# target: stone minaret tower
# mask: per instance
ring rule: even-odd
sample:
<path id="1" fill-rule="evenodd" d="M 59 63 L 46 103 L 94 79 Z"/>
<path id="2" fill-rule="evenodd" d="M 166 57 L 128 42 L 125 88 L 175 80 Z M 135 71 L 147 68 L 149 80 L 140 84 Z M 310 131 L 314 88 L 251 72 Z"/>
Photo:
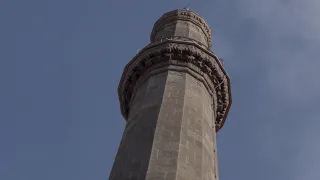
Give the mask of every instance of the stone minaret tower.
<path id="1" fill-rule="evenodd" d="M 218 180 L 216 140 L 216 132 L 221 129 L 227 116 L 231 103 L 231 95 L 229 78 L 217 56 L 210 50 L 212 43 L 211 31 L 204 19 L 194 12 L 187 10 L 175 10 L 165 14 L 155 23 L 150 37 L 151 43 L 142 49 L 125 67 L 118 89 L 121 111 L 127 122 L 116 158 L 110 175 L 109 180 Z"/>

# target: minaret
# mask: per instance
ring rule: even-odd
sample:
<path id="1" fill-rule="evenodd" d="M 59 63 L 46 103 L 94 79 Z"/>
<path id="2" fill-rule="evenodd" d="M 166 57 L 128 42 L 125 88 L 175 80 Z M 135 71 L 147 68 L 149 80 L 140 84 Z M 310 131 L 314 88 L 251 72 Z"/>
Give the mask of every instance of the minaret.
<path id="1" fill-rule="evenodd" d="M 210 28 L 203 18 L 191 11 L 185 9 L 177 10 L 166 13 L 155 23 L 150 37 L 151 43 L 142 49 L 125 67 L 118 89 L 121 111 L 126 121 L 126 125 L 117 155 L 108 180 L 218 180 L 216 140 L 216 132 L 222 128 L 228 113 L 231 103 L 230 81 L 219 58 L 211 51 L 212 39 Z"/>

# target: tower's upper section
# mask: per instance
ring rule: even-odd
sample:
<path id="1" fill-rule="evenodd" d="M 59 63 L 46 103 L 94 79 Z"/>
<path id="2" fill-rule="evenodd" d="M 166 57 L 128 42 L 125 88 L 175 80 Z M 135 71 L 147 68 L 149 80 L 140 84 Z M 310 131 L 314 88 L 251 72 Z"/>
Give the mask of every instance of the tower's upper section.
<path id="1" fill-rule="evenodd" d="M 163 15 L 155 24 L 150 37 L 151 43 L 140 50 L 126 66 L 123 72 L 118 89 L 121 111 L 127 121 L 132 107 L 133 99 L 135 95 L 137 88 L 143 81 L 154 73 L 159 72 L 159 69 L 174 71 L 184 71 L 183 68 L 187 69 L 188 73 L 196 73 L 197 79 L 202 79 L 203 83 L 205 87 L 212 97 L 212 107 L 215 118 L 216 131 L 222 128 L 231 105 L 231 94 L 230 79 L 218 57 L 210 50 L 212 44 L 211 39 L 211 31 L 204 19 L 194 12 L 187 10 L 174 10 Z"/>
<path id="2" fill-rule="evenodd" d="M 212 45 L 212 37 L 210 28 L 203 18 L 199 15 L 189 10 L 184 9 L 182 10 L 175 10 L 164 14 L 154 25 L 150 38 L 151 42 L 156 42 L 161 41 L 167 39 L 177 39 L 190 41 L 194 41 L 201 45 L 206 47 L 206 48 L 210 49 Z"/>

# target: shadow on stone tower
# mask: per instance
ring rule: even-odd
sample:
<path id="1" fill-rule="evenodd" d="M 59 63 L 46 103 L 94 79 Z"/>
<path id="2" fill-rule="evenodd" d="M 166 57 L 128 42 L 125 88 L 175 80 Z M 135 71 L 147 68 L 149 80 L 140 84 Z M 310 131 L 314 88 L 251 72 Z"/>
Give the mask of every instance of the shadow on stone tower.
<path id="1" fill-rule="evenodd" d="M 183 9 L 184 10 L 176 10 L 166 13 L 155 23 L 150 37 L 151 43 L 142 49 L 125 67 L 118 89 L 121 111 L 127 122 L 116 158 L 108 180 L 218 180 L 216 140 L 216 132 L 221 129 L 227 116 L 231 103 L 230 80 L 217 56 L 211 51 L 212 39 L 210 28 L 203 18 L 191 11 Z"/>

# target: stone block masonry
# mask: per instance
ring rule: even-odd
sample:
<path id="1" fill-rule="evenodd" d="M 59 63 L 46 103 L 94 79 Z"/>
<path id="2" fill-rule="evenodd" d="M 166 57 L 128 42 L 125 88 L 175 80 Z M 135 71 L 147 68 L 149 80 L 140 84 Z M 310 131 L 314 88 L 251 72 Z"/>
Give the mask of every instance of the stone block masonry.
<path id="1" fill-rule="evenodd" d="M 186 10 L 176 10 L 165 14 L 156 22 L 151 35 L 151 43 L 139 52 L 126 66 L 121 79 L 118 90 L 122 114 L 127 122 L 115 161 L 108 180 L 218 180 L 216 140 L 216 133 L 223 125 L 231 104 L 231 95 L 229 78 L 219 60 L 209 49 L 211 45 L 211 31 L 209 27 L 201 17 L 193 12 Z"/>

